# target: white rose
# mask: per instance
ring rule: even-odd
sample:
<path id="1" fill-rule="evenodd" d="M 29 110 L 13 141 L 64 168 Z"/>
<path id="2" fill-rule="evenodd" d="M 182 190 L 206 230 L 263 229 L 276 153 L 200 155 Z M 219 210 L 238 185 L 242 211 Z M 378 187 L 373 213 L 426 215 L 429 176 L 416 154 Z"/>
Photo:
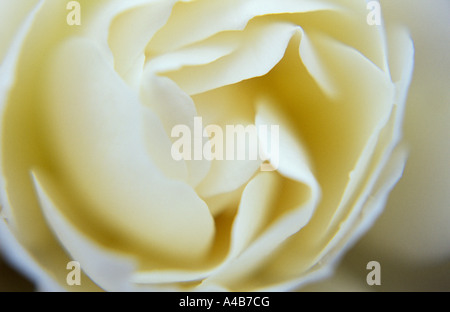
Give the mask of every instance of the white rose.
<path id="1" fill-rule="evenodd" d="M 2 22 L 10 27 L 0 51 L 2 58 L 0 100 L 2 104 L 1 193 L 2 206 L 0 228 L 2 246 L 8 259 L 44 289 L 68 288 L 66 264 L 74 259 L 82 266 L 81 289 L 128 290 L 291 290 L 329 273 L 338 257 L 372 224 L 381 211 L 390 190 L 401 175 L 406 152 L 396 148 L 400 140 L 404 103 L 412 70 L 413 48 L 407 32 L 400 28 L 386 29 L 378 23 L 377 9 L 366 5 L 366 1 L 220 0 L 176 1 L 137 0 L 96 2 L 79 1 L 81 15 L 77 15 L 77 2 L 68 10 L 62 1 L 35 1 L 22 8 L 16 1 L 2 2 L 1 12 L 10 12 Z M 273 171 L 259 171 L 263 160 L 175 160 L 171 152 L 174 141 L 170 130 L 180 124 L 195 130 L 194 117 L 202 116 L 205 125 L 279 125 L 279 155 Z"/>

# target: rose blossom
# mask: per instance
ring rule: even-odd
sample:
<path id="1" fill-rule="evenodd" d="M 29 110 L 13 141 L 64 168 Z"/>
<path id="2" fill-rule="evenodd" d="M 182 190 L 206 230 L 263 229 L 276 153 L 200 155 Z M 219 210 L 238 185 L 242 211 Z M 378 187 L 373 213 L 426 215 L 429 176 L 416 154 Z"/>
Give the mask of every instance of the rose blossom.
<path id="1" fill-rule="evenodd" d="M 337 258 L 380 214 L 388 193 L 402 173 L 405 151 L 398 149 L 405 98 L 412 69 L 413 49 L 405 30 L 368 24 L 366 1 L 215 1 L 133 1 L 81 2 L 81 25 L 68 25 L 65 16 L 69 13 L 60 1 L 36 1 L 24 8 L 12 1 L 2 4 L 1 12 L 12 12 L 3 23 L 11 25 L 1 48 L 2 158 L 2 204 L 1 239 L 7 257 L 40 285 L 66 287 L 66 264 L 73 259 L 81 264 L 83 289 L 130 290 L 196 289 L 201 290 L 283 290 L 295 288 L 328 273 Z M 191 127 L 195 116 L 200 116 L 209 124 L 280 125 L 279 157 L 276 171 L 259 172 L 261 161 L 200 160 L 178 161 L 171 157 L 171 129 L 180 123 Z"/>

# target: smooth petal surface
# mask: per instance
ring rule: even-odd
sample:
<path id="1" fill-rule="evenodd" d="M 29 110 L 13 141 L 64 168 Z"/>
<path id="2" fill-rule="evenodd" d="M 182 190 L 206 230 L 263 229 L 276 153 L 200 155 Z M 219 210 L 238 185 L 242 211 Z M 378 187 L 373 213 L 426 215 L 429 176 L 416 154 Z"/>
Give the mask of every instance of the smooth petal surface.
<path id="1" fill-rule="evenodd" d="M 310 1 L 280 0 L 276 2 L 269 0 L 234 1 L 206 0 L 208 1 L 203 0 L 190 3 L 179 3 L 174 9 L 171 19 L 165 27 L 155 37 L 147 48 L 148 53 L 153 54 L 163 51 L 172 51 L 184 46 L 203 40 L 217 33 L 224 31 L 243 30 L 251 18 L 268 14 L 272 14 L 306 12 L 312 12 L 320 10 L 334 10 L 339 9 L 339 6 L 328 1 Z M 200 16 L 203 18 L 192 19 L 191 16 Z"/>
<path id="2" fill-rule="evenodd" d="M 109 32 L 108 43 L 114 58 L 115 70 L 127 81 L 133 85 L 138 85 L 140 78 L 135 72 L 141 70 L 145 59 L 145 48 L 147 44 L 156 32 L 165 24 L 171 13 L 172 7 L 175 1 L 150 1 L 138 7 L 134 7 L 115 17 L 110 27 Z"/>
<path id="3" fill-rule="evenodd" d="M 60 210 L 56 207 L 45 190 L 44 184 L 49 182 L 42 182 L 49 179 L 47 177 L 43 178 L 44 174 L 40 173 L 33 173 L 33 178 L 42 209 L 47 221 L 58 238 L 73 259 L 76 259 L 82 266 L 83 271 L 94 281 L 110 291 L 125 291 L 130 290 L 129 279 L 128 277 L 134 269 L 135 265 L 130 259 L 126 259 L 124 256 L 120 257 L 91 242 L 74 228 L 71 223 L 62 215 Z"/>
<path id="4" fill-rule="evenodd" d="M 276 65 L 282 57 L 291 38 L 298 28 L 298 26 L 289 24 L 256 22 L 250 25 L 242 32 L 242 36 L 234 35 L 239 37 L 241 43 L 235 51 L 215 61 L 204 66 L 198 66 L 191 69 L 186 68 L 179 71 L 165 74 L 179 84 L 181 88 L 191 95 L 201 93 L 209 90 L 239 82 L 246 79 L 264 75 Z M 190 79 L 195 75 L 196 79 Z"/>
<path id="5" fill-rule="evenodd" d="M 172 180 L 180 178 L 177 168 L 183 173 L 182 163 L 176 162 L 170 156 L 170 142 L 161 123 L 149 109 L 141 105 L 137 97 L 122 83 L 101 58 L 91 41 L 74 40 L 63 44 L 49 65 L 47 106 L 45 110 L 48 125 L 47 132 L 49 143 L 58 164 L 67 170 L 64 174 L 83 198 L 87 200 L 96 208 L 90 211 L 100 222 L 112 225 L 125 236 L 136 242 L 169 254 L 186 253 L 186 257 L 199 256 L 207 250 L 214 233 L 214 224 L 205 203 L 201 201 L 188 185 L 180 181 Z M 56 78 L 60 86 L 57 90 L 50 87 L 56 82 Z M 71 63 L 64 62 L 70 55 Z M 78 93 L 79 88 L 84 90 L 83 94 Z M 177 197 L 171 196 L 173 192 L 178 193 Z M 159 237 L 165 237 L 164 243 Z"/>
<path id="6" fill-rule="evenodd" d="M 195 134 L 196 129 L 194 123 L 195 117 L 198 117 L 195 105 L 191 98 L 186 94 L 171 80 L 165 77 L 156 76 L 151 72 L 145 72 L 141 89 L 141 97 L 144 104 L 152 109 L 157 115 L 162 123 L 166 133 L 161 135 L 165 136 L 167 134 L 172 135 L 172 129 L 178 125 L 185 125 L 190 129 L 191 139 L 190 141 L 191 147 L 194 146 Z M 169 166 L 174 168 L 182 166 L 186 166 L 186 177 L 183 173 L 183 179 L 191 185 L 195 187 L 203 180 L 210 170 L 211 162 L 204 158 L 196 160 L 191 156 L 191 160 L 181 160 L 181 163 L 177 163 L 171 162 Z M 173 156 L 166 155 L 166 161 Z M 171 137 L 171 142 L 175 142 L 176 138 Z M 207 141 L 203 138 L 202 142 L 203 144 Z M 200 128 L 202 135 L 204 130 Z M 155 149 L 153 145 L 150 149 Z"/>

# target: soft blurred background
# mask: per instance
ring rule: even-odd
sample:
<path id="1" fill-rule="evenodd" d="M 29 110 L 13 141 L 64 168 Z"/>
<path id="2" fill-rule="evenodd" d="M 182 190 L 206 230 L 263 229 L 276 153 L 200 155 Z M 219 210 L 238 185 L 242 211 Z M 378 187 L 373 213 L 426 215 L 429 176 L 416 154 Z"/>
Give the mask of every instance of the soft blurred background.
<path id="1" fill-rule="evenodd" d="M 341 260 L 334 275 L 329 278 L 306 287 L 304 291 L 450 291 L 450 41 L 450 0 L 380 0 L 383 11 L 387 22 L 397 21 L 408 25 L 415 43 L 416 55 L 415 71 L 407 103 L 404 134 L 410 150 L 410 156 L 402 178 L 392 193 L 385 211 L 372 228 Z M 0 291 L 34 291 L 33 285 L 17 272 L 0 259 Z M 381 264 L 381 285 L 368 286 L 366 282 L 366 275 L 371 271 L 366 269 L 367 263 L 373 260 Z"/>

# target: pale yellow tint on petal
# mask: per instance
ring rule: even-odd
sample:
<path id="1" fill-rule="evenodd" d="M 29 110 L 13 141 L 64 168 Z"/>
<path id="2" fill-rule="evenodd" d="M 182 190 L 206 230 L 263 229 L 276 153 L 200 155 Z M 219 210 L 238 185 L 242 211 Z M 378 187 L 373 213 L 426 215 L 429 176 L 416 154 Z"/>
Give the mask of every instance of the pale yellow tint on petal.
<path id="1" fill-rule="evenodd" d="M 114 18 L 109 29 L 108 43 L 114 57 L 114 66 L 116 71 L 127 81 L 140 81 L 139 77 L 134 74 L 137 71 L 142 71 L 143 65 L 143 59 L 145 48 L 153 36 L 166 22 L 170 15 L 174 1 L 151 1 L 145 5 L 134 7 L 122 13 Z"/>
<path id="2" fill-rule="evenodd" d="M 60 242 L 71 256 L 71 259 L 80 263 L 80 267 L 87 276 L 83 276 L 81 284 L 84 288 L 89 284 L 88 278 L 95 282 L 97 285 L 101 285 L 102 289 L 106 291 L 154 291 L 157 289 L 146 287 L 139 287 L 131 282 L 132 273 L 137 269 L 136 259 L 129 255 L 121 254 L 118 250 L 106 248 L 84 234 L 69 221 L 55 204 L 51 197 L 49 190 L 55 187 L 55 185 L 48 184 L 49 180 L 44 174 L 35 172 L 33 178 L 37 194 L 44 214 L 48 223 Z"/>
<path id="3" fill-rule="evenodd" d="M 191 148 L 193 152 L 195 133 L 194 120 L 197 115 L 197 111 L 193 100 L 172 81 L 165 77 L 156 76 L 152 72 L 146 71 L 141 82 L 141 90 L 140 94 L 142 102 L 156 113 L 165 130 L 166 135 L 172 136 L 172 129 L 180 124 L 189 127 L 191 136 Z M 210 161 L 204 158 L 196 161 L 192 155 L 190 160 L 182 159 L 176 163 L 170 162 L 171 167 L 186 166 L 186 178 L 183 174 L 183 180 L 188 182 L 192 187 L 196 187 L 205 177 L 209 172 L 211 165 Z M 179 139 L 177 137 L 169 137 L 172 143 Z M 165 155 L 166 159 L 170 159 L 173 155 Z M 200 129 L 202 135 L 204 129 Z M 207 142 L 205 137 L 203 143 Z M 150 148 L 155 149 L 154 145 Z"/>
<path id="4" fill-rule="evenodd" d="M 223 31 L 240 30 L 244 29 L 249 21 L 253 18 L 257 16 L 286 13 L 309 12 L 322 10 L 339 9 L 340 4 L 332 3 L 328 1 L 314 0 L 303 1 L 293 0 L 251 0 L 247 1 L 235 0 L 231 1 L 213 0 L 201 0 L 196 2 L 184 3 L 180 2 L 174 8 L 172 15 L 165 27 L 158 32 L 147 48 L 147 52 L 150 54 L 173 51 L 185 46 L 205 39 L 213 35 Z"/>
<path id="5" fill-rule="evenodd" d="M 57 165 L 74 187 L 71 189 L 93 206 L 90 212 L 97 217 L 98 222 L 112 226 L 124 236 L 148 249 L 167 254 L 193 258 L 200 257 L 209 250 L 214 233 L 214 223 L 206 205 L 185 182 L 180 181 L 185 167 L 170 158 L 171 142 L 159 120 L 149 108 L 142 106 L 138 99 L 119 78 L 103 59 L 93 42 L 83 39 L 74 39 L 63 44 L 56 52 L 50 63 L 46 88 L 48 104 L 44 107 L 46 132 L 49 147 Z M 60 85 L 58 89 L 52 88 L 56 84 Z"/>
<path id="6" fill-rule="evenodd" d="M 213 89 L 232 84 L 237 83 L 243 80 L 264 75 L 272 69 L 281 59 L 291 38 L 298 30 L 298 26 L 287 23 L 266 22 L 265 20 L 255 20 L 241 32 L 234 35 L 239 37 L 241 43 L 235 51 L 211 63 L 202 66 L 188 67 L 183 68 L 177 71 L 165 73 L 165 75 L 172 79 L 184 90 L 191 95 L 202 93 Z"/>
<path id="7" fill-rule="evenodd" d="M 268 289 L 275 290 L 297 287 L 311 279 L 332 273 L 330 267 L 345 251 L 352 243 L 370 227 L 381 212 L 390 191 L 401 176 L 406 157 L 405 149 L 393 150 L 401 136 L 401 121 L 404 104 L 404 95 L 409 83 L 412 64 L 412 47 L 407 34 L 397 32 L 397 41 L 405 44 L 392 52 L 397 54 L 397 59 L 402 60 L 402 64 L 399 68 L 403 73 L 396 77 L 401 77 L 395 89 L 395 96 L 391 97 L 392 109 L 387 123 L 381 118 L 353 172 L 350 177 L 350 183 L 347 187 L 344 198 L 350 196 L 348 204 L 343 202 L 335 208 L 334 225 L 330 224 L 327 231 L 319 232 L 327 223 L 322 219 L 319 224 L 314 223 L 314 235 L 308 234 L 309 226 L 302 232 L 292 237 L 288 242 L 276 255 L 270 264 L 253 276 L 250 287 L 266 286 L 272 284 Z M 359 175 L 358 184 L 351 182 Z M 318 207 L 318 212 L 323 208 L 323 204 Z"/>

